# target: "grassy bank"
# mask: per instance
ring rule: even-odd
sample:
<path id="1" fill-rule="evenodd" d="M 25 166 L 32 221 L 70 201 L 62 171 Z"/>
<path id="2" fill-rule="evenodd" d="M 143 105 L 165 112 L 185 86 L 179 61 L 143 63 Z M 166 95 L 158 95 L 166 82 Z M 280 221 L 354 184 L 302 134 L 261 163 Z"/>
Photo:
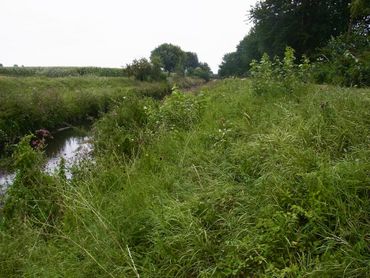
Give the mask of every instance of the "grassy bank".
<path id="1" fill-rule="evenodd" d="M 0 152 L 3 152 L 5 145 L 17 141 L 21 136 L 41 128 L 53 129 L 71 124 L 75 124 L 83 122 L 96 117 L 109 110 L 111 106 L 120 101 L 124 97 L 130 94 L 136 94 L 142 96 L 151 96 L 155 98 L 161 98 L 170 92 L 169 86 L 164 83 L 147 83 L 139 82 L 126 78 L 114 78 L 89 76 L 85 77 L 52 78 L 42 77 L 8 77 L 0 76 Z"/>
<path id="2" fill-rule="evenodd" d="M 370 183 L 370 89 L 346 89 L 334 87 L 306 85 L 291 93 L 254 95 L 249 80 L 224 80 L 204 88 L 194 94 L 175 93 L 160 103 L 150 98 L 128 97 L 94 125 L 95 164 L 88 161 L 74 170 L 74 178 L 70 182 L 64 179 L 63 170 L 55 177 L 47 176 L 40 171 L 41 154 L 33 152 L 26 141 L 19 145 L 15 155 L 20 170 L 1 212 L 0 237 L 0 276 L 77 277 L 220 277 L 369 277 Z"/>

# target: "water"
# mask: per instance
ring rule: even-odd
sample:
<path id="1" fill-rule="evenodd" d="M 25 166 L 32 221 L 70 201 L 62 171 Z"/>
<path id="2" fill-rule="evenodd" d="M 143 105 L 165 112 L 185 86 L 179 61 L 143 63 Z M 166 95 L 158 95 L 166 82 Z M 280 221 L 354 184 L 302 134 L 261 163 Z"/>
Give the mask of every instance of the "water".
<path id="1" fill-rule="evenodd" d="M 66 171 L 67 178 L 71 178 L 71 173 L 67 170 L 70 168 L 77 163 L 82 159 L 88 157 L 92 150 L 91 138 L 83 131 L 78 131 L 74 129 L 70 129 L 60 132 L 53 137 L 55 138 L 49 141 L 45 152 L 48 158 L 47 162 L 45 166 L 45 171 L 50 174 L 53 174 L 59 167 L 62 158 L 64 159 L 67 172 Z"/>
<path id="2" fill-rule="evenodd" d="M 15 173 L 9 173 L 4 171 L 0 171 L 0 195 L 2 195 L 5 191 L 8 186 L 12 183 L 16 175 Z"/>
<path id="3" fill-rule="evenodd" d="M 69 169 L 83 159 L 88 157 L 92 150 L 91 138 L 88 136 L 86 131 L 74 129 L 70 128 L 53 134 L 54 138 L 47 141 L 47 145 L 45 152 L 47 159 L 44 169 L 47 174 L 54 174 L 58 170 L 62 159 L 64 159 L 66 168 L 66 177 L 70 179 L 72 175 Z M 16 174 L 0 170 L 0 194 L 4 192 L 8 186 L 12 184 L 16 175 Z"/>

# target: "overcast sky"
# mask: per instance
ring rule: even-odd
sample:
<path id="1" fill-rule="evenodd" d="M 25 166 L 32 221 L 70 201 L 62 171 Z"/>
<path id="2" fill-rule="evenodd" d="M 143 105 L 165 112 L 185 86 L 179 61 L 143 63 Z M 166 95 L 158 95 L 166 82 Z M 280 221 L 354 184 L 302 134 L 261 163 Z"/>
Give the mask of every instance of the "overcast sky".
<path id="1" fill-rule="evenodd" d="M 11 66 L 15 64 L 29 66 L 87 66 L 120 67 L 131 62 L 134 58 L 149 57 L 150 51 L 162 43 L 166 42 L 178 45 L 184 50 L 196 52 L 200 60 L 209 63 L 213 71 L 217 71 L 224 54 L 235 50 L 236 45 L 247 33 L 251 26 L 247 19 L 247 12 L 256 1 L 252 0 L 102 0 L 61 0 L 57 1 L 45 0 L 0 0 L 0 62 L 5 66 Z"/>

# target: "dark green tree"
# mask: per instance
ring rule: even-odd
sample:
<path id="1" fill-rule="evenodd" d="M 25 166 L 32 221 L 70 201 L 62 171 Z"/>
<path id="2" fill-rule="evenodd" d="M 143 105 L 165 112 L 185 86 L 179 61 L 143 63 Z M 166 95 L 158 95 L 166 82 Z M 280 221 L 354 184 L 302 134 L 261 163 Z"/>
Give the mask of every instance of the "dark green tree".
<path id="1" fill-rule="evenodd" d="M 198 67 L 194 69 L 192 75 L 203 79 L 207 81 L 209 81 L 211 78 L 213 74 L 208 64 L 206 63 L 199 63 Z"/>
<path id="2" fill-rule="evenodd" d="M 298 57 L 306 54 L 310 56 L 314 55 L 318 47 L 323 47 L 328 41 L 332 37 L 346 32 L 350 22 L 351 14 L 350 8 L 351 0 L 267 0 L 263 1 L 258 1 L 256 5 L 252 8 L 249 14 L 250 20 L 254 23 L 254 27 L 250 32 L 239 44 L 235 53 L 226 54 L 219 70 L 219 76 L 244 75 L 248 72 L 250 62 L 254 59 L 260 59 L 263 53 L 267 53 L 271 57 L 283 55 L 286 46 L 290 46 L 294 48 Z M 363 8 L 353 8 L 356 7 L 362 7 L 366 0 L 352 0 L 358 4 L 352 4 L 352 9 L 358 11 L 363 11 Z M 352 12 L 357 15 L 360 12 Z"/>
<path id="3" fill-rule="evenodd" d="M 171 44 L 165 43 L 164 43 L 153 50 L 150 57 L 151 61 L 156 60 L 160 61 L 161 65 L 165 71 L 167 71 L 169 75 L 172 72 L 176 71 L 180 71 L 184 69 L 185 56 L 186 56 L 184 51 L 182 51 L 180 47 Z"/>
<path id="4" fill-rule="evenodd" d="M 150 63 L 147 59 L 143 58 L 139 60 L 135 59 L 132 63 L 126 66 L 125 71 L 128 77 L 132 76 L 136 79 L 140 81 L 154 81 L 159 80 L 163 77 L 162 76 L 161 70 L 157 63 L 157 59 L 154 59 L 154 63 Z"/>
<path id="5" fill-rule="evenodd" d="M 256 5 L 250 12 L 250 18 L 255 25 L 255 31 L 258 36 L 258 46 L 261 52 L 266 52 L 271 56 L 282 55 L 286 46 L 288 45 L 294 48 L 298 56 L 305 54 L 311 55 L 317 47 L 321 47 L 325 45 L 331 36 L 336 36 L 346 31 L 350 18 L 350 7 L 351 0 L 322 0 L 318 1 L 314 0 L 266 0 L 264 1 L 259 1 Z"/>
<path id="6" fill-rule="evenodd" d="M 253 28 L 248 35 L 241 41 L 237 47 L 237 51 L 235 52 L 226 54 L 223 58 L 222 64 L 220 66 L 219 73 L 220 77 L 233 76 L 241 76 L 246 74 L 250 67 L 250 63 L 251 63 L 253 59 L 259 59 L 262 54 L 259 50 L 255 32 Z"/>
<path id="7" fill-rule="evenodd" d="M 190 69 L 194 69 L 199 66 L 199 62 L 197 54 L 192 52 L 186 52 L 185 55 L 185 61 L 184 63 L 185 69 L 189 70 Z"/>
<path id="8" fill-rule="evenodd" d="M 235 75 L 240 76 L 239 72 L 243 69 L 241 65 L 239 57 L 240 57 L 239 53 L 237 52 L 231 52 L 233 53 L 228 53 L 224 55 L 223 60 L 219 68 L 218 76 L 222 77 L 235 76 Z"/>
<path id="9" fill-rule="evenodd" d="M 366 0 L 352 0 L 352 2 L 350 8 L 350 12 L 351 16 L 350 21 L 348 26 L 347 39 L 349 39 L 352 32 L 366 36 L 370 33 L 370 1 Z"/>

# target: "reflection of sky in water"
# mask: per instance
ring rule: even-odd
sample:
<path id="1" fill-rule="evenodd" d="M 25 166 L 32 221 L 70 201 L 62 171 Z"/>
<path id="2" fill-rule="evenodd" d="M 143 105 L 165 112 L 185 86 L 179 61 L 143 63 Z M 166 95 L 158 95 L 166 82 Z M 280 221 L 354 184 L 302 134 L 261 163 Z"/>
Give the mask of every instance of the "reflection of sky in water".
<path id="1" fill-rule="evenodd" d="M 67 139 L 62 147 L 49 158 L 45 166 L 45 171 L 48 173 L 54 173 L 59 167 L 62 157 L 65 161 L 65 165 L 67 169 L 66 174 L 67 178 L 71 178 L 71 173 L 67 170 L 79 161 L 88 155 L 92 148 L 91 144 L 89 142 L 89 137 L 72 137 Z"/>
<path id="2" fill-rule="evenodd" d="M 76 164 L 84 158 L 88 158 L 89 154 L 92 150 L 92 146 L 89 141 L 91 137 L 83 136 L 85 137 L 79 136 L 81 137 L 70 137 L 65 139 L 64 141 L 60 140 L 54 145 L 50 144 L 51 150 L 46 151 L 48 158 L 46 164 L 44 168 L 46 173 L 52 174 L 58 170 L 62 157 L 65 161 L 66 172 L 67 179 L 72 177 L 70 169 L 72 166 Z M 8 186 L 12 183 L 15 177 L 15 173 L 0 172 L 0 194 L 4 192 Z"/>
<path id="3" fill-rule="evenodd" d="M 16 174 L 14 173 L 8 173 L 0 172 L 0 194 L 2 194 L 6 189 L 13 181 L 15 177 Z"/>

